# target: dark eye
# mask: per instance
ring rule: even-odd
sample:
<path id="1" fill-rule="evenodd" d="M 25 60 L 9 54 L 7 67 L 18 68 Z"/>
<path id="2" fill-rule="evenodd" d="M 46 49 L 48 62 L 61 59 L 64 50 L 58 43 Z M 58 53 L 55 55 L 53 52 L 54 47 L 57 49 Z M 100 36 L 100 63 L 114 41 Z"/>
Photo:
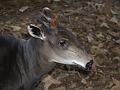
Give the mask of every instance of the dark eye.
<path id="1" fill-rule="evenodd" d="M 68 41 L 66 40 L 60 40 L 58 44 L 60 45 L 58 46 L 64 49 L 67 49 L 68 45 Z"/>

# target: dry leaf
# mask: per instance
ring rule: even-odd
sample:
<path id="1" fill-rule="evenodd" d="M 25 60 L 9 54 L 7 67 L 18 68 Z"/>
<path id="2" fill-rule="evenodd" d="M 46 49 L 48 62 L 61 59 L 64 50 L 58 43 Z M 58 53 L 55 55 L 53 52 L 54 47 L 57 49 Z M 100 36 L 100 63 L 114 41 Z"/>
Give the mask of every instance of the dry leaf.
<path id="1" fill-rule="evenodd" d="M 109 20 L 112 22 L 118 24 L 118 21 L 116 17 L 114 16 Z"/>
<path id="2" fill-rule="evenodd" d="M 86 84 L 87 84 L 87 83 L 86 79 L 82 79 L 81 82 L 81 83 Z"/>
<path id="3" fill-rule="evenodd" d="M 60 0 L 53 0 L 56 2 L 62 1 Z"/>
<path id="4" fill-rule="evenodd" d="M 91 34 L 90 33 L 87 37 L 89 43 L 90 42 L 94 41 L 93 35 Z"/>
<path id="5" fill-rule="evenodd" d="M 59 74 L 59 76 L 55 79 L 59 80 L 62 80 L 70 75 L 67 73 L 61 73 L 63 74 Z"/>
<path id="6" fill-rule="evenodd" d="M 23 12 L 29 8 L 28 6 L 24 6 L 20 8 L 19 11 L 22 12 Z"/>
<path id="7" fill-rule="evenodd" d="M 70 86 L 71 89 L 76 87 L 77 85 L 77 83 L 72 83 Z"/>
<path id="8" fill-rule="evenodd" d="M 116 80 L 118 79 L 112 78 L 113 82 L 113 83 L 116 85 L 112 87 L 111 90 L 120 90 L 120 81 Z"/>
<path id="9" fill-rule="evenodd" d="M 101 23 L 100 27 L 104 27 L 109 28 L 108 24 L 104 22 L 102 23 Z"/>
<path id="10" fill-rule="evenodd" d="M 116 60 L 120 61 L 120 57 L 118 56 L 114 57 L 113 56 L 113 61 Z"/>
<path id="11" fill-rule="evenodd" d="M 20 31 L 21 27 L 17 26 L 12 26 L 10 27 L 14 30 L 12 31 Z"/>
<path id="12" fill-rule="evenodd" d="M 115 41 L 116 43 L 120 44 L 120 39 L 119 39 Z"/>
<path id="13" fill-rule="evenodd" d="M 120 13 L 113 11 L 111 8 L 111 13 L 115 15 Z"/>
<path id="14" fill-rule="evenodd" d="M 55 88 L 53 89 L 56 90 L 66 90 L 66 88 L 62 86 L 61 87 Z"/>
<path id="15" fill-rule="evenodd" d="M 116 46 L 116 47 L 111 48 L 112 55 L 113 54 L 118 55 L 119 57 L 120 53 L 120 48 Z"/>
<path id="16" fill-rule="evenodd" d="M 50 3 L 53 1 L 58 2 L 62 0 L 47 0 L 49 4 Z"/>
<path id="17" fill-rule="evenodd" d="M 49 75 L 50 76 L 48 76 L 45 78 L 43 79 L 45 80 L 41 81 L 45 83 L 44 88 L 44 90 L 48 90 L 49 87 L 53 84 L 61 84 L 61 82 L 57 80 L 56 80 Z"/>
<path id="18" fill-rule="evenodd" d="M 93 87 L 88 87 L 86 88 L 84 89 L 86 90 L 93 90 Z"/>

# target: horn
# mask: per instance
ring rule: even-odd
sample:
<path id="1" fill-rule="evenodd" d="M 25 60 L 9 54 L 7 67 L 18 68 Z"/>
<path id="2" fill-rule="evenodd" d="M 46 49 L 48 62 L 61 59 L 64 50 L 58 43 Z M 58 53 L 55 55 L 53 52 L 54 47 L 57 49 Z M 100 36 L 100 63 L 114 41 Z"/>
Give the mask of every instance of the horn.
<path id="1" fill-rule="evenodd" d="M 51 29 L 55 29 L 58 25 L 58 15 L 54 15 L 52 19 L 50 21 L 50 27 Z"/>

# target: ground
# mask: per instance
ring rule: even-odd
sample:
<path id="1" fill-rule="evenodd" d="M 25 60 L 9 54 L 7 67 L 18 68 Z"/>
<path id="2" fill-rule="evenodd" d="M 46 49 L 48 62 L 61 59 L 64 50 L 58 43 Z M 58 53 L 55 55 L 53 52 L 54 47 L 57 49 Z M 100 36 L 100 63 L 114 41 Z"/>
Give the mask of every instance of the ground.
<path id="1" fill-rule="evenodd" d="M 95 63 L 94 67 L 93 65 L 93 69 L 90 74 L 86 74 L 83 72 L 79 72 L 74 70 L 66 70 L 64 69 L 64 65 L 57 65 L 53 71 L 49 74 L 45 75 L 42 81 L 35 90 L 120 90 L 120 4 L 119 0 L 113 0 L 112 5 L 108 2 L 104 0 L 67 0 L 64 2 L 56 2 L 48 3 L 47 0 L 42 3 L 41 2 L 32 4 L 31 3 L 27 4 L 24 4 L 20 6 L 13 6 L 0 5 L 0 31 L 3 32 L 7 32 L 14 35 L 15 36 L 21 38 L 25 38 L 29 36 L 27 32 L 26 25 L 33 21 L 30 18 L 39 13 L 42 8 L 46 6 L 49 7 L 56 13 L 60 16 L 59 21 L 60 19 L 61 24 L 69 30 L 71 30 L 76 33 L 81 42 L 84 46 L 87 52 L 91 54 L 93 56 Z"/>

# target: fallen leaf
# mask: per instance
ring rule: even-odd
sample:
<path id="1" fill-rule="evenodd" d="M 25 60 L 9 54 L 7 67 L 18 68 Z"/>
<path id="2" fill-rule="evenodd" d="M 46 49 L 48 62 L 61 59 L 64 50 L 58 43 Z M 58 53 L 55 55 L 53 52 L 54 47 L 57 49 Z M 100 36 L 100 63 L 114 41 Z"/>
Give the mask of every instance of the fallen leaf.
<path id="1" fill-rule="evenodd" d="M 82 79 L 81 82 L 83 84 L 87 84 L 87 83 L 86 79 Z"/>
<path id="2" fill-rule="evenodd" d="M 104 88 L 111 88 L 113 86 L 113 82 L 110 82 L 109 85 L 108 85 Z"/>
<path id="3" fill-rule="evenodd" d="M 120 57 L 118 56 L 114 57 L 113 56 L 113 61 L 117 60 L 120 61 Z"/>
<path id="4" fill-rule="evenodd" d="M 120 47 L 115 46 L 117 47 L 112 47 L 111 50 L 112 54 L 117 55 L 119 56 L 120 54 Z"/>
<path id="5" fill-rule="evenodd" d="M 49 87 L 53 84 L 61 84 L 61 82 L 55 79 L 49 75 L 50 76 L 48 76 L 41 81 L 44 82 L 44 90 L 48 90 Z"/>
<path id="6" fill-rule="evenodd" d="M 101 23 L 100 27 L 104 27 L 109 28 L 108 24 L 104 22 L 102 23 Z"/>
<path id="7" fill-rule="evenodd" d="M 116 85 L 112 87 L 111 90 L 120 90 L 120 81 L 116 80 L 118 79 L 112 78 L 113 82 L 113 83 Z"/>
<path id="8" fill-rule="evenodd" d="M 116 43 L 120 44 L 120 39 L 119 39 L 115 41 Z"/>
<path id="9" fill-rule="evenodd" d="M 86 88 L 84 89 L 86 90 L 93 90 L 93 87 L 88 87 Z"/>
<path id="10" fill-rule="evenodd" d="M 29 8 L 28 6 L 24 6 L 20 8 L 19 11 L 22 12 L 23 12 Z"/>
<path id="11" fill-rule="evenodd" d="M 47 0 L 48 3 L 51 3 L 53 1 L 58 2 L 62 0 Z"/>
<path id="12" fill-rule="evenodd" d="M 94 41 L 93 35 L 91 34 L 90 33 L 87 37 L 89 43 L 90 42 Z"/>
<path id="13" fill-rule="evenodd" d="M 59 74 L 59 76 L 55 79 L 59 80 L 62 80 L 70 75 L 67 73 L 61 73 L 63 74 Z"/>
<path id="14" fill-rule="evenodd" d="M 62 1 L 60 0 L 53 0 L 56 2 Z"/>
<path id="15" fill-rule="evenodd" d="M 112 22 L 118 24 L 118 21 L 116 17 L 114 16 L 109 20 Z"/>
<path id="16" fill-rule="evenodd" d="M 19 26 L 12 26 L 10 27 L 14 30 L 11 31 L 20 31 L 21 27 Z"/>
<path id="17" fill-rule="evenodd" d="M 71 89 L 76 87 L 77 83 L 72 83 L 70 86 Z"/>
<path id="18" fill-rule="evenodd" d="M 66 90 L 66 88 L 62 86 L 61 87 L 55 88 L 53 89 L 56 90 Z"/>
<path id="19" fill-rule="evenodd" d="M 111 8 L 111 13 L 115 15 L 120 13 L 113 11 Z"/>
<path id="20" fill-rule="evenodd" d="M 98 38 L 101 39 L 105 38 L 104 37 L 104 36 L 101 32 L 95 36 Z"/>

